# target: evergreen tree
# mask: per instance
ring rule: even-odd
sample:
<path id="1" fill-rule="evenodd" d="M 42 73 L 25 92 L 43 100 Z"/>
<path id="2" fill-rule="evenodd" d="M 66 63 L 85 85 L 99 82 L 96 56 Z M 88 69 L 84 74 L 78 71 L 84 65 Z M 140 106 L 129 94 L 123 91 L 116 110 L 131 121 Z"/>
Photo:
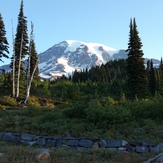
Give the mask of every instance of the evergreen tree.
<path id="1" fill-rule="evenodd" d="M 163 94 L 163 61 L 161 56 L 161 59 L 158 71 L 159 71 L 159 75 L 158 73 L 159 77 L 160 80 L 158 81 L 160 81 L 159 84 L 159 92 L 162 96 Z"/>
<path id="2" fill-rule="evenodd" d="M 24 5 L 23 4 L 23 0 L 21 2 L 19 15 L 18 16 L 18 22 L 17 29 L 15 37 L 14 47 L 15 65 L 15 79 L 16 85 L 15 83 L 16 89 L 16 97 L 20 96 L 19 95 L 19 88 L 21 83 L 19 83 L 20 77 L 22 82 L 24 78 L 25 80 L 25 71 L 23 59 L 27 56 L 28 52 L 28 42 L 27 25 L 27 21 L 25 16 L 24 15 L 23 9 Z M 14 58 L 12 56 L 12 60 L 10 66 L 12 69 L 13 71 L 13 60 Z M 22 88 L 22 85 L 21 86 Z"/>
<path id="3" fill-rule="evenodd" d="M 38 58 L 35 44 L 34 40 L 33 27 L 33 23 L 31 26 L 32 33 L 31 31 L 32 34 L 29 47 L 30 47 L 30 54 L 31 52 L 30 57 L 31 55 L 30 60 L 30 69 L 29 73 L 30 71 L 30 76 L 32 76 L 32 73 L 37 63 L 37 67 L 35 71 L 33 79 L 35 80 L 39 80 L 39 75 L 38 62 Z"/>
<path id="4" fill-rule="evenodd" d="M 153 97 L 155 95 L 156 89 L 156 74 L 155 69 L 154 69 L 152 60 L 150 61 L 150 65 L 149 78 L 149 88 L 150 92 L 152 95 Z"/>
<path id="5" fill-rule="evenodd" d="M 0 14 L 0 61 L 3 62 L 2 59 L 2 57 L 9 58 L 9 56 L 5 53 L 9 53 L 8 48 L 9 48 L 8 44 L 9 46 L 7 39 L 5 35 L 6 35 L 5 27 L 1 13 Z"/>
<path id="6" fill-rule="evenodd" d="M 135 18 L 134 18 L 133 22 L 131 18 L 130 23 L 130 27 L 129 38 L 128 49 L 126 50 L 128 53 L 127 64 L 126 69 L 127 67 L 127 78 L 128 76 L 127 82 L 129 91 L 128 92 L 129 98 L 133 100 L 136 97 L 140 98 L 140 99 L 145 97 L 147 94 L 147 86 L 148 88 L 147 77 L 146 72 L 144 64 L 143 52 L 141 48 L 142 48 L 142 43 L 138 32 Z"/>

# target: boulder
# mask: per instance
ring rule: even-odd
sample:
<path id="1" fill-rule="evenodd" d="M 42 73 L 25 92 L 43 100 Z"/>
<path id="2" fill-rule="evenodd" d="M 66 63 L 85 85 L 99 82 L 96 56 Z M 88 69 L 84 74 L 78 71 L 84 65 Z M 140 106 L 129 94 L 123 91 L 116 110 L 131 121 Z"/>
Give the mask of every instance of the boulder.
<path id="1" fill-rule="evenodd" d="M 126 146 L 125 147 L 128 152 L 134 152 L 134 146 L 133 148 L 130 144 L 126 144 Z"/>
<path id="2" fill-rule="evenodd" d="M 39 138 L 38 137 L 32 134 L 22 134 L 21 137 L 21 139 L 27 141 L 32 141 L 37 139 L 35 138 Z"/>
<path id="3" fill-rule="evenodd" d="M 30 141 L 29 143 L 28 141 L 29 146 L 33 147 L 31 146 L 33 146 L 38 142 L 34 141 Z"/>
<path id="4" fill-rule="evenodd" d="M 150 149 L 153 149 L 153 152 L 158 152 L 163 151 L 163 143 L 161 143 L 156 146 Z"/>
<path id="5" fill-rule="evenodd" d="M 121 151 L 126 151 L 126 148 L 124 147 L 119 147 L 118 150 Z"/>
<path id="6" fill-rule="evenodd" d="M 163 163 L 163 153 L 158 154 L 156 157 L 153 158 L 150 158 L 150 159 L 142 163 Z"/>
<path id="7" fill-rule="evenodd" d="M 67 142 L 67 145 L 73 147 L 77 146 L 79 142 L 79 140 L 74 140 L 76 139 L 72 140 L 68 140 Z"/>
<path id="8" fill-rule="evenodd" d="M 157 146 L 155 144 L 149 141 L 142 141 L 142 146 L 146 146 L 151 147 Z"/>
<path id="9" fill-rule="evenodd" d="M 98 150 L 100 147 L 98 142 L 94 142 L 94 143 L 92 147 L 93 150 Z"/>
<path id="10" fill-rule="evenodd" d="M 92 141 L 88 139 L 83 139 L 79 141 L 79 146 L 89 148 L 91 148 L 93 144 L 93 141 Z"/>
<path id="11" fill-rule="evenodd" d="M 141 146 L 142 144 L 142 142 L 140 141 L 129 141 L 129 144 L 132 146 Z"/>
<path id="12" fill-rule="evenodd" d="M 3 157 L 4 155 L 4 153 L 0 153 L 0 157 Z"/>
<path id="13" fill-rule="evenodd" d="M 126 140 L 122 140 L 122 147 L 126 147 L 127 144 L 129 144 Z"/>
<path id="14" fill-rule="evenodd" d="M 38 143 L 36 144 L 42 147 L 45 147 L 46 145 L 46 139 L 43 137 L 39 137 L 41 138 L 37 139 L 36 143 Z"/>
<path id="15" fill-rule="evenodd" d="M 51 161 L 51 157 L 48 149 L 41 149 L 37 150 L 37 155 L 36 153 L 35 160 L 39 163 L 43 162 L 46 163 L 50 163 Z"/>
<path id="16" fill-rule="evenodd" d="M 67 136 L 62 137 L 62 139 L 67 140 L 76 139 L 74 138 L 70 135 L 65 135 Z"/>
<path id="17" fill-rule="evenodd" d="M 57 148 L 62 147 L 62 139 L 60 138 L 56 140 L 56 146 Z"/>
<path id="18" fill-rule="evenodd" d="M 149 148 L 146 146 L 136 146 L 135 150 L 137 154 L 138 153 L 148 153 L 149 152 Z"/>
<path id="19" fill-rule="evenodd" d="M 16 138 L 11 132 L 7 132 L 9 133 L 5 133 L 2 137 L 2 140 L 5 141 L 15 141 L 16 139 Z"/>
<path id="20" fill-rule="evenodd" d="M 105 147 L 110 148 L 117 148 L 122 146 L 122 140 L 107 140 L 106 143 L 107 141 L 107 146 Z"/>
<path id="21" fill-rule="evenodd" d="M 100 148 L 104 148 L 108 145 L 107 144 L 106 140 L 101 139 L 99 142 Z"/>
<path id="22" fill-rule="evenodd" d="M 55 147 L 56 145 L 56 141 L 57 140 L 53 139 L 54 140 L 48 139 L 46 145 L 48 147 Z"/>

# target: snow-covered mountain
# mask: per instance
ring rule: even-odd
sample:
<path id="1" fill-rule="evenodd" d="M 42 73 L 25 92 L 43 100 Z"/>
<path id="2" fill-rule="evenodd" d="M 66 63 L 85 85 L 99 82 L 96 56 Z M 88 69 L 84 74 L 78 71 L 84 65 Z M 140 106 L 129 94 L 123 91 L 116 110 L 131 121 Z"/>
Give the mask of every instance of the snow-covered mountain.
<path id="1" fill-rule="evenodd" d="M 69 40 L 56 44 L 44 52 L 39 54 L 38 56 L 39 60 L 39 65 L 40 77 L 44 79 L 48 79 L 55 78 L 59 77 L 63 75 L 68 76 L 76 69 L 78 70 L 82 70 L 87 68 L 89 69 L 93 66 L 104 64 L 109 61 L 111 60 L 118 59 L 126 59 L 127 57 L 127 53 L 123 50 L 117 50 L 115 49 L 102 44 L 96 43 L 87 43 L 79 41 Z M 5 65 L 0 67 L 0 69 L 4 69 L 8 71 L 9 69 L 9 65 Z M 157 60 L 153 59 L 153 63 L 157 64 L 158 65 L 159 64 L 159 60 Z M 150 59 L 146 59 L 145 62 L 148 60 Z"/>
<path id="2" fill-rule="evenodd" d="M 66 76 L 72 73 L 75 69 L 82 70 L 86 68 L 90 69 L 93 66 L 104 64 L 110 60 L 114 59 L 125 58 L 128 56 L 124 50 L 119 50 L 119 51 L 113 48 L 97 43 L 87 43 L 79 41 L 69 40 L 58 43 L 58 44 L 55 45 L 39 55 L 39 64 L 40 76 L 43 78 L 50 78 L 53 76 L 59 76 L 66 75 Z"/>

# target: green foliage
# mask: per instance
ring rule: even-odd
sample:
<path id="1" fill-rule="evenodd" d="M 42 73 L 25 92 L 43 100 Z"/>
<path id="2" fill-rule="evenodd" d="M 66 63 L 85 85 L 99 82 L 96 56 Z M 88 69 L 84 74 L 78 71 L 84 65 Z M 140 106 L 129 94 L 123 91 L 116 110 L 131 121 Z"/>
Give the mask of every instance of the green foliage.
<path id="1" fill-rule="evenodd" d="M 124 104 L 124 108 L 125 107 L 131 110 L 133 117 L 135 117 L 137 119 L 149 119 L 162 120 L 163 118 L 163 110 L 162 105 L 163 107 L 163 101 L 162 97 L 160 98 L 154 99 L 154 98 L 151 100 L 140 100 L 132 102 L 127 102 Z"/>
<path id="2" fill-rule="evenodd" d="M 7 39 L 5 35 L 6 35 L 5 27 L 1 13 L 0 14 L 0 61 L 3 62 L 2 59 L 3 58 L 1 57 L 8 58 L 10 57 L 6 54 L 9 53 L 9 49 L 8 51 L 9 46 L 7 45 L 9 45 Z"/>
<path id="3" fill-rule="evenodd" d="M 0 110 L 6 110 L 6 106 L 0 104 Z"/>
<path id="4" fill-rule="evenodd" d="M 110 126 L 108 125 L 114 124 L 118 124 L 128 122 L 132 119 L 132 115 L 129 109 L 124 108 L 119 106 L 111 106 L 103 107 L 99 105 L 97 106 L 96 107 L 97 103 L 95 105 L 91 105 L 85 110 L 86 118 L 87 122 L 91 122 L 95 124 L 99 127 L 103 127 L 106 128 Z"/>
<path id="5" fill-rule="evenodd" d="M 49 81 L 47 80 L 46 79 L 43 83 L 43 88 L 44 94 L 49 95 L 50 94 L 49 89 Z"/>
<path id="6" fill-rule="evenodd" d="M 28 100 L 28 106 L 39 108 L 40 108 L 40 103 L 37 97 L 33 96 L 30 96 Z"/>
<path id="7" fill-rule="evenodd" d="M 85 114 L 84 111 L 88 106 L 87 102 L 85 101 L 77 101 L 77 102 L 73 104 L 71 108 L 67 108 L 67 109 L 63 111 L 63 114 L 66 116 L 64 117 L 73 118 L 84 118 Z"/>
<path id="8" fill-rule="evenodd" d="M 107 100 L 107 104 L 110 105 L 115 105 L 119 103 L 113 99 L 113 98 L 109 96 Z"/>
<path id="9" fill-rule="evenodd" d="M 16 99 L 13 98 L 9 96 L 4 96 L 0 97 L 0 103 L 1 105 L 10 106 L 17 106 L 17 102 Z"/>

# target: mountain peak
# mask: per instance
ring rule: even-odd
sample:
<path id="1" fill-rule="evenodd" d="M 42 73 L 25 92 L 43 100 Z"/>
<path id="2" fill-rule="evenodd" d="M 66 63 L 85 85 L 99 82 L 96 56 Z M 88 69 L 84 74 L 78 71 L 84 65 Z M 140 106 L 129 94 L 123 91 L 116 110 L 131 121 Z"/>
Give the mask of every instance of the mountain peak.
<path id="1" fill-rule="evenodd" d="M 115 53 L 118 53 L 118 50 L 115 49 L 99 43 L 88 43 L 80 41 L 74 40 L 67 40 L 59 43 L 55 45 L 54 46 L 43 53 L 39 54 L 39 58 L 40 62 L 39 67 L 41 74 L 41 76 L 47 76 L 48 74 L 49 78 L 56 75 L 58 76 L 71 74 L 75 69 L 82 70 L 87 68 L 89 69 L 93 66 L 104 64 L 114 58 L 112 58 Z M 59 75 L 58 71 L 59 72 L 61 73 Z"/>
<path id="2" fill-rule="evenodd" d="M 125 59 L 127 58 L 127 54 L 125 50 L 117 50 L 115 49 L 99 43 L 88 43 L 80 41 L 72 40 L 67 40 L 59 43 L 46 50 L 46 51 L 38 55 L 39 63 L 39 65 L 40 77 L 46 79 L 50 79 L 53 77 L 59 77 L 63 75 L 70 76 L 75 69 L 80 70 L 86 69 L 90 69 L 92 67 L 99 66 L 106 63 L 111 60 L 118 59 Z M 9 66 L 7 67 L 4 66 L 0 68 L 4 68 L 5 70 L 9 70 Z"/>

